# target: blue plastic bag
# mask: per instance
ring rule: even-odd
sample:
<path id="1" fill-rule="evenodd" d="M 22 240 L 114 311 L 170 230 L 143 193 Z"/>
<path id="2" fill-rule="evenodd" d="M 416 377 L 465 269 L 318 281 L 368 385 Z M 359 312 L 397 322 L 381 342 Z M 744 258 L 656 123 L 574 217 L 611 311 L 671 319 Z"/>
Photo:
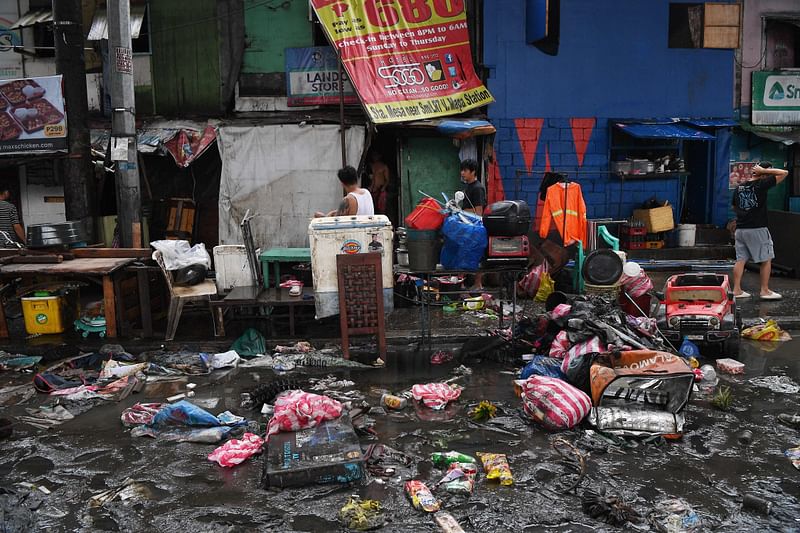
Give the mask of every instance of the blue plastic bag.
<path id="1" fill-rule="evenodd" d="M 561 379 L 567 381 L 566 375 L 562 372 L 561 367 L 562 362 L 560 359 L 543 356 L 534 356 L 532 360 L 520 371 L 519 378 L 526 379 L 533 375 L 537 375 Z"/>
<path id="2" fill-rule="evenodd" d="M 701 355 L 698 346 L 686 338 L 685 337 L 679 349 L 679 353 L 683 356 L 687 358 L 692 357 L 697 357 Z"/>
<path id="3" fill-rule="evenodd" d="M 446 218 L 441 229 L 444 239 L 444 243 L 440 257 L 440 262 L 445 269 L 450 270 L 477 271 L 488 244 L 488 236 L 480 217 L 467 213 L 453 213 Z"/>
<path id="4" fill-rule="evenodd" d="M 215 416 L 201 408 L 187 401 L 183 400 L 174 404 L 167 405 L 157 412 L 148 426 L 157 429 L 173 426 L 212 427 L 223 425 Z"/>

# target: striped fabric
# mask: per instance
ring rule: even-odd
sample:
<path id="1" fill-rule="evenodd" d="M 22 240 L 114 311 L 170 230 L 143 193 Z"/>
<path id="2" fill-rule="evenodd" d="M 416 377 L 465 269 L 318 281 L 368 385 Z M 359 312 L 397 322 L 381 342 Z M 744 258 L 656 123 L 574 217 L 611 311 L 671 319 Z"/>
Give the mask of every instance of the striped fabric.
<path id="1" fill-rule="evenodd" d="M 559 379 L 536 375 L 529 378 L 523 383 L 522 390 L 523 409 L 527 415 L 547 429 L 554 430 L 568 429 L 577 425 L 587 416 L 591 409 L 591 399 L 587 394 L 564 381 Z"/>
<path id="2" fill-rule="evenodd" d="M 9 237 L 14 242 L 18 242 L 19 240 L 14 230 L 14 225 L 20 223 L 18 213 L 16 207 L 11 203 L 7 201 L 0 201 L 0 231 L 4 232 L 9 235 L 7 237 L 0 232 L 0 247 L 4 247 L 9 245 L 8 239 Z"/>

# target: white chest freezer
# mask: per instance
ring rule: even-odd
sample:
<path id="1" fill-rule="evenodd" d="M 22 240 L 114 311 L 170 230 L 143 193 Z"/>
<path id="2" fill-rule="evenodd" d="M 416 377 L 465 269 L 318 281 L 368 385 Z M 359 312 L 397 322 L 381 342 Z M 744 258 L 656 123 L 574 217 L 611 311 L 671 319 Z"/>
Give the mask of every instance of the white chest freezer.
<path id="1" fill-rule="evenodd" d="M 326 217 L 311 219 L 308 230 L 311 255 L 317 319 L 339 314 L 336 256 L 341 254 L 382 253 L 382 282 L 384 298 L 384 308 L 387 313 L 393 309 L 393 273 L 392 269 L 393 231 L 389 219 L 383 215 L 363 216 Z"/>

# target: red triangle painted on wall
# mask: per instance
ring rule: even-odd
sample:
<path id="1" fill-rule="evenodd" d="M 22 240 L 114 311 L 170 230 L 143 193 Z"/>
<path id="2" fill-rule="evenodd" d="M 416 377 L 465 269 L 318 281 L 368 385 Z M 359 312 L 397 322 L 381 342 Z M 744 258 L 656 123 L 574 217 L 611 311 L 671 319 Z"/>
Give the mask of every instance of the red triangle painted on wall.
<path id="1" fill-rule="evenodd" d="M 527 172 L 530 173 L 532 169 L 541 132 L 545 120 L 541 118 L 521 118 L 515 120 L 515 125 Z"/>
<path id="2" fill-rule="evenodd" d="M 585 154 L 595 126 L 596 122 L 595 118 L 571 118 L 570 123 L 579 167 L 582 166 Z"/>

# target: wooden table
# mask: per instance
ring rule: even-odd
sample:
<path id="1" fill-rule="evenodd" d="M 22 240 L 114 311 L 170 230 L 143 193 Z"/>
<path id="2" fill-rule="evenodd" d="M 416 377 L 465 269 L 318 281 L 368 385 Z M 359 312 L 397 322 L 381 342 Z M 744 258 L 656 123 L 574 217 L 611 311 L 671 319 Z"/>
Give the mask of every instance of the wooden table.
<path id="1" fill-rule="evenodd" d="M 106 321 L 106 334 L 108 338 L 117 338 L 121 323 L 124 317 L 117 317 L 117 302 L 114 279 L 114 274 L 121 269 L 137 260 L 133 258 L 76 258 L 76 259 L 53 264 L 11 264 L 0 266 L 0 278 L 19 277 L 47 276 L 65 278 L 85 278 L 100 284 L 103 289 L 104 310 Z"/>
<path id="2" fill-rule="evenodd" d="M 314 289 L 309 287 L 304 287 L 300 296 L 289 296 L 289 289 L 266 289 L 250 286 L 234 287 L 224 299 L 211 302 L 217 316 L 218 328 L 222 328 L 221 332 L 224 336 L 224 321 L 221 313 L 225 308 L 234 307 L 248 307 L 255 308 L 288 307 L 289 327 L 290 335 L 295 336 L 295 307 L 302 306 L 315 306 Z M 272 319 L 272 312 L 264 317 Z"/>

